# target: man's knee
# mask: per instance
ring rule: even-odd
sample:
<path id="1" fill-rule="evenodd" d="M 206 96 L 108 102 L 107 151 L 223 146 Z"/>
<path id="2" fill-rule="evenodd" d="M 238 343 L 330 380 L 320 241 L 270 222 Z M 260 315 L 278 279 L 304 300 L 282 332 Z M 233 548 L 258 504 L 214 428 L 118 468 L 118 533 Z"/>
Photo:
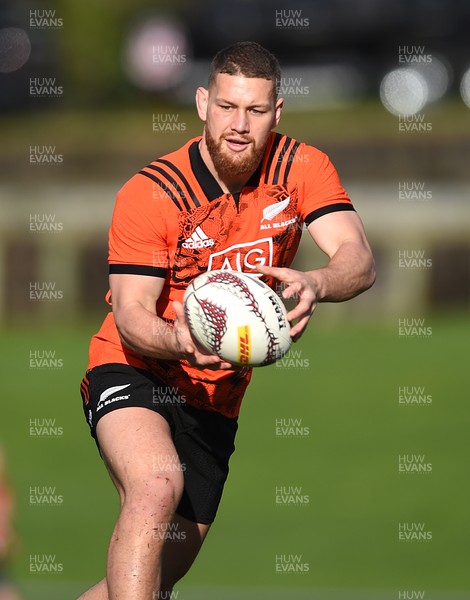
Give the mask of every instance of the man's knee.
<path id="1" fill-rule="evenodd" d="M 136 514 L 150 514 L 158 520 L 160 518 L 165 520 L 173 517 L 182 495 L 184 483 L 182 478 L 176 474 L 168 475 L 158 473 L 148 480 L 130 482 L 122 488 L 121 497 L 122 509 L 130 511 Z"/>

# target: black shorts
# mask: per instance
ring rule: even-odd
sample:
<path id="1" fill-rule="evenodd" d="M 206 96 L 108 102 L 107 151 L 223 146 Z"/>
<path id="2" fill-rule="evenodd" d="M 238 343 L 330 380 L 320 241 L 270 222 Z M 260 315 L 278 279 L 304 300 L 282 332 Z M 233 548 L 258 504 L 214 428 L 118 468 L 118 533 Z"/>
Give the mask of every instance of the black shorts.
<path id="1" fill-rule="evenodd" d="M 149 372 L 123 364 L 113 363 L 96 367 L 88 371 L 81 385 L 81 392 L 85 415 L 93 436 L 99 448 L 96 432 L 96 424 L 102 416 L 116 409 L 135 406 L 144 407 L 157 412 L 165 418 L 169 425 L 173 441 L 181 463 L 184 477 L 184 491 L 176 512 L 180 515 L 195 522 L 209 524 L 214 520 L 229 470 L 229 459 L 235 448 L 234 442 L 238 424 L 237 418 L 229 418 L 217 412 L 195 408 L 186 403 L 185 399 L 178 396 L 177 391 Z"/>

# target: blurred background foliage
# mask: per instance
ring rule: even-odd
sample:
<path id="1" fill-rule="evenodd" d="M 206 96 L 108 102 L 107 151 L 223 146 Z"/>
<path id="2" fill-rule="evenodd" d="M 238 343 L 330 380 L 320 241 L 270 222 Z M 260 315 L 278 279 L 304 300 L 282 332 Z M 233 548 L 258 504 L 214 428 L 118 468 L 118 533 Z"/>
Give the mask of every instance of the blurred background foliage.
<path id="1" fill-rule="evenodd" d="M 0 148 L 7 178 L 18 172 L 28 178 L 28 147 L 31 142 L 59 145 L 67 158 L 54 178 L 66 177 L 86 168 L 87 177 L 116 176 L 127 159 L 131 170 L 152 157 L 179 145 L 184 136 L 156 134 L 151 129 L 152 114 L 177 114 L 190 136 L 199 133 L 201 126 L 192 107 L 195 88 L 206 83 L 208 61 L 219 48 L 240 39 L 256 39 L 276 53 L 284 70 L 286 107 L 281 128 L 334 154 L 334 150 L 357 142 L 359 151 L 343 161 L 338 151 L 341 175 L 357 179 L 365 176 L 393 178 L 401 167 L 400 156 L 432 151 L 438 156 L 454 150 L 454 161 L 427 159 L 418 177 L 435 178 L 450 176 L 468 177 L 464 156 L 469 147 L 470 75 L 465 88 L 464 80 L 470 66 L 465 24 L 469 22 L 469 4 L 458 0 L 426 2 L 381 0 L 295 2 L 231 0 L 222 4 L 212 0 L 132 3 L 101 1 L 30 3 L 23 1 L 3 4 L 0 10 L 0 28 L 15 27 L 27 32 L 31 46 L 30 59 L 20 68 L 6 72 L 0 67 L 0 121 L 3 142 Z M 412 119 L 419 113 L 432 123 L 432 135 L 399 134 L 396 111 L 406 109 Z M 421 69 L 419 82 L 395 81 L 386 99 L 381 91 L 386 75 L 404 68 Z M 30 81 L 47 77 L 63 88 L 60 97 L 45 93 L 40 98 L 30 93 Z M 161 53 L 175 51 L 181 60 L 171 65 L 149 63 L 153 46 Z M 53 15 L 45 27 L 31 26 L 31 13 Z M 35 169 L 34 177 L 49 178 L 48 170 Z M 421 103 L 408 105 L 420 93 L 426 96 Z M 109 157 L 118 159 L 119 169 L 113 171 Z M 63 23 L 54 28 L 54 19 Z"/>

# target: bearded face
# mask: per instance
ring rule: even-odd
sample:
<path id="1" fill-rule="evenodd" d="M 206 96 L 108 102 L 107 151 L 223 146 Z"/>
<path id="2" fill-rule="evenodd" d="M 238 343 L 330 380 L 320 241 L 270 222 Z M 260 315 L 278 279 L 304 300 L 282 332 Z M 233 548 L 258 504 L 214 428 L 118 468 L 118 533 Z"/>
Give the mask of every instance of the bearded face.
<path id="1" fill-rule="evenodd" d="M 269 134 L 261 142 L 262 145 L 258 147 L 255 140 L 246 136 L 240 137 L 233 134 L 223 134 L 217 139 L 213 136 L 207 127 L 205 135 L 207 148 L 215 168 L 218 174 L 221 179 L 231 179 L 236 175 L 249 177 L 256 169 L 261 161 L 265 151 Z M 227 147 L 228 143 L 245 145 L 245 149 L 238 151 L 232 151 Z"/>
<path id="2" fill-rule="evenodd" d="M 266 149 L 270 133 L 279 121 L 282 107 L 282 100 L 276 100 L 273 93 L 273 84 L 271 80 L 219 73 L 210 89 L 198 88 L 197 101 L 199 116 L 205 123 L 203 139 L 203 148 L 220 181 L 235 187 L 242 185 L 258 167 Z"/>

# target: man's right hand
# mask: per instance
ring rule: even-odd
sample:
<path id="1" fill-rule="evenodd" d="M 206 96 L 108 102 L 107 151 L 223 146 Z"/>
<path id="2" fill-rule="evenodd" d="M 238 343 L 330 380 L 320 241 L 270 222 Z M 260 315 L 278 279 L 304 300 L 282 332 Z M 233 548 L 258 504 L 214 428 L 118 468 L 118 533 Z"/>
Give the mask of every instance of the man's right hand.
<path id="1" fill-rule="evenodd" d="M 177 351 L 181 353 L 183 358 L 189 362 L 193 366 L 201 368 L 216 370 L 227 370 L 236 368 L 232 364 L 222 359 L 218 356 L 205 352 L 192 337 L 185 315 L 183 306 L 180 302 L 174 301 L 173 305 L 176 315 L 174 329 L 177 347 Z"/>

